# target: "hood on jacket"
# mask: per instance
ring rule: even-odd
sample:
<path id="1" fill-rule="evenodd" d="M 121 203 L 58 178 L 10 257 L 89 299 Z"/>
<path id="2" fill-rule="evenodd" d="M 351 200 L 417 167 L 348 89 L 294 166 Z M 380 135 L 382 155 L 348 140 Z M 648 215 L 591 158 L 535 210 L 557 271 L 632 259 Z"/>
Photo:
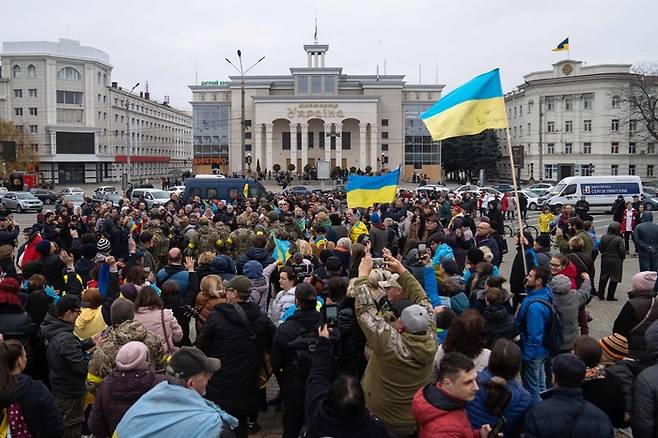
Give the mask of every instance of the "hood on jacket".
<path id="1" fill-rule="evenodd" d="M 243 270 L 245 276 L 250 279 L 253 280 L 261 278 L 263 275 L 263 268 L 262 264 L 258 261 L 254 260 L 250 260 L 244 265 Z"/>
<path id="2" fill-rule="evenodd" d="M 30 388 L 33 382 L 31 378 L 21 373 L 16 376 L 16 385 L 10 397 L 10 402 L 16 401 L 22 397 Z"/>
<path id="3" fill-rule="evenodd" d="M 250 260 L 256 260 L 262 263 L 263 260 L 267 259 L 271 252 L 268 252 L 266 248 L 261 248 L 253 247 L 253 246 L 248 248 L 245 254 Z"/>
<path id="4" fill-rule="evenodd" d="M 498 322 L 505 321 L 511 315 L 507 308 L 504 304 L 491 304 L 484 308 L 483 315 L 486 321 L 491 322 Z"/>
<path id="5" fill-rule="evenodd" d="M 610 223 L 607 230 L 607 234 L 619 235 L 621 227 L 621 224 L 617 222 L 614 221 Z"/>
<path id="6" fill-rule="evenodd" d="M 212 266 L 217 270 L 219 274 L 222 278 L 226 280 L 230 279 L 227 275 L 233 276 L 236 275 L 236 271 L 235 266 L 231 259 L 225 255 L 219 255 L 213 259 Z"/>
<path id="7" fill-rule="evenodd" d="M 61 334 L 59 333 L 68 332 L 73 333 L 74 328 L 74 324 L 65 321 L 58 318 L 52 314 L 48 313 L 45 318 L 41 326 L 41 336 L 48 341 L 52 340 L 55 336 Z"/>
<path id="8" fill-rule="evenodd" d="M 654 321 L 649 327 L 645 333 L 645 340 L 647 347 L 647 351 L 650 362 L 654 364 L 658 364 L 658 321 Z"/>
<path id="9" fill-rule="evenodd" d="M 575 265 L 570 261 L 569 261 L 567 266 L 562 270 L 560 274 L 565 276 L 569 278 L 570 279 L 575 279 L 577 276 L 577 269 Z"/>
<path id="10" fill-rule="evenodd" d="M 645 211 L 641 214 L 640 218 L 642 223 L 649 222 L 653 222 L 653 213 L 650 211 Z"/>
<path id="11" fill-rule="evenodd" d="M 435 385 L 430 384 L 424 387 L 421 392 L 418 393 L 415 398 L 421 397 L 429 407 L 434 408 L 435 409 L 427 409 L 427 405 L 424 409 L 413 410 L 420 424 L 425 424 L 430 422 L 453 411 L 459 410 L 464 408 L 464 403 L 451 397 Z"/>

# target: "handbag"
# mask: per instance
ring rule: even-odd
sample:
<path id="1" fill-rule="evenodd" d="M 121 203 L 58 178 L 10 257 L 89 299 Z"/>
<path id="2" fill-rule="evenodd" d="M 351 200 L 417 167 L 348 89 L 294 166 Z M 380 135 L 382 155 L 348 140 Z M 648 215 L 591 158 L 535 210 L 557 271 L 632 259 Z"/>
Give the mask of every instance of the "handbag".
<path id="1" fill-rule="evenodd" d="M 265 388 L 273 372 L 270 361 L 270 352 L 263 349 L 261 367 L 259 374 L 259 380 L 258 384 L 260 389 Z M 235 302 L 233 306 L 240 317 L 247 330 L 250 340 L 255 341 L 257 337 L 250 322 L 241 306 Z"/>
<path id="2" fill-rule="evenodd" d="M 164 318 L 164 309 L 161 309 L 161 321 L 165 342 L 167 347 L 166 356 L 169 356 L 175 352 L 175 348 L 170 344 L 170 342 L 169 338 L 167 334 L 166 326 Z"/>

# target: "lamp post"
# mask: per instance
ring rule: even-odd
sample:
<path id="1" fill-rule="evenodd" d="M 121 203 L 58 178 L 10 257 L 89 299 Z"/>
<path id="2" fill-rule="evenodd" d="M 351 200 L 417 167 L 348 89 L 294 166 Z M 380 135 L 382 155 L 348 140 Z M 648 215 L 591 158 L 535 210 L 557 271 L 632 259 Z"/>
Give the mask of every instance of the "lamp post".
<path id="1" fill-rule="evenodd" d="M 141 83 L 137 82 L 128 93 L 128 95 L 126 98 L 126 131 L 127 135 L 126 144 L 126 162 L 127 168 L 123 175 L 122 180 L 122 184 L 124 192 L 127 190 L 130 179 L 131 173 L 131 160 L 130 137 L 130 125 L 129 110 L 130 104 L 129 97 L 135 89 Z"/>
<path id="2" fill-rule="evenodd" d="M 385 167 L 385 157 L 386 155 L 383 151 L 381 154 L 381 170 L 379 171 L 383 172 Z"/>
<path id="3" fill-rule="evenodd" d="M 246 70 L 244 70 L 243 66 L 241 50 L 237 49 L 237 54 L 239 61 L 240 68 L 239 69 L 227 58 L 224 59 L 240 74 L 241 79 L 240 83 L 241 93 L 241 133 L 240 137 L 241 143 L 241 170 L 242 174 L 245 174 L 245 159 L 244 161 L 245 153 L 245 74 L 249 72 L 252 68 L 265 59 L 265 56 L 262 57 Z"/>

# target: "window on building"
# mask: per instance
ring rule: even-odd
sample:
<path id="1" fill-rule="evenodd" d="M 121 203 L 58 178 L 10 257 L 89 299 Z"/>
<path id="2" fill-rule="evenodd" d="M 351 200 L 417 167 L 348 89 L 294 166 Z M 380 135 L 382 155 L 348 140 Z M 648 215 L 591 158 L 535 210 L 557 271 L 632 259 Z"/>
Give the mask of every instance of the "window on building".
<path id="1" fill-rule="evenodd" d="M 30 125 L 29 128 L 29 132 L 32 134 L 37 134 L 38 132 L 38 125 Z"/>
<path id="2" fill-rule="evenodd" d="M 308 76 L 302 75 L 298 77 L 298 93 L 301 94 L 307 94 L 308 92 Z"/>
<path id="3" fill-rule="evenodd" d="M 591 95 L 585 95 L 583 98 L 583 109 L 587 110 L 592 109 L 593 100 L 593 96 Z"/>
<path id="4" fill-rule="evenodd" d="M 549 154 L 554 154 L 555 146 L 555 144 L 553 143 L 547 143 L 546 148 L 546 153 Z"/>
<path id="5" fill-rule="evenodd" d="M 521 105 L 519 105 L 519 116 L 522 116 L 523 114 L 523 106 Z"/>
<path id="6" fill-rule="evenodd" d="M 14 98 L 22 98 L 23 96 L 22 89 L 14 89 Z"/>
<path id="7" fill-rule="evenodd" d="M 324 76 L 324 93 L 327 94 L 334 94 L 335 92 L 335 80 L 334 76 Z"/>
<path id="8" fill-rule="evenodd" d="M 382 144 L 381 147 L 382 152 L 387 152 L 389 149 L 389 145 L 387 144 Z"/>
<path id="9" fill-rule="evenodd" d="M 37 89 L 28 89 L 28 91 L 29 97 L 36 98 L 37 96 Z"/>
<path id="10" fill-rule="evenodd" d="M 613 164 L 611 166 L 611 170 L 610 174 L 614 176 L 619 174 L 619 165 Z"/>
<path id="11" fill-rule="evenodd" d="M 103 73 L 99 72 L 97 74 L 97 82 L 100 86 L 102 83 L 102 74 Z"/>
<path id="12" fill-rule="evenodd" d="M 555 132 L 555 123 L 556 122 L 551 121 L 547 122 L 547 132 Z"/>
<path id="13" fill-rule="evenodd" d="M 631 133 L 637 131 L 637 120 L 630 120 L 629 123 L 629 130 Z"/>
<path id="14" fill-rule="evenodd" d="M 587 142 L 583 143 L 583 153 L 586 154 L 591 154 L 591 142 Z"/>
<path id="15" fill-rule="evenodd" d="M 20 78 L 21 76 L 21 67 L 18 65 L 14 65 L 12 68 L 12 77 L 15 78 Z"/>
<path id="16" fill-rule="evenodd" d="M 311 93 L 314 94 L 318 94 L 322 93 L 322 77 L 317 75 L 313 75 L 312 77 L 311 75 Z"/>
<path id="17" fill-rule="evenodd" d="M 389 126 L 389 120 L 387 119 L 381 119 L 381 126 Z"/>
<path id="18" fill-rule="evenodd" d="M 527 126 L 527 134 L 528 136 L 531 135 L 531 123 L 528 123 Z"/>
<path id="19" fill-rule="evenodd" d="M 632 164 L 630 164 L 629 167 L 628 175 L 635 175 L 636 173 L 636 165 Z"/>
<path id="20" fill-rule="evenodd" d="M 307 145 L 308 149 L 314 149 L 314 133 L 312 132 L 307 132 Z"/>
<path id="21" fill-rule="evenodd" d="M 655 143 L 648 143 L 647 146 L 647 154 L 655 154 Z"/>
<path id="22" fill-rule="evenodd" d="M 103 85 L 107 86 L 107 75 L 105 72 L 103 75 Z"/>
<path id="23" fill-rule="evenodd" d="M 57 90 L 57 103 L 66 104 L 82 104 L 82 100 L 83 94 L 82 92 L 78 92 L 68 91 Z"/>
<path id="24" fill-rule="evenodd" d="M 381 136 L 382 139 L 388 139 L 389 137 L 389 133 L 386 131 L 382 131 Z"/>
<path id="25" fill-rule="evenodd" d="M 282 150 L 290 150 L 291 148 L 291 133 L 289 132 L 282 132 Z"/>
<path id="26" fill-rule="evenodd" d="M 636 143 L 634 142 L 630 142 L 628 146 L 628 153 L 631 154 L 635 154 L 636 152 Z"/>
<path id="27" fill-rule="evenodd" d="M 573 108 L 573 99 L 572 97 L 569 97 L 565 98 L 565 110 L 568 111 L 572 110 Z"/>
<path id="28" fill-rule="evenodd" d="M 565 132 L 573 132 L 573 121 L 569 120 L 565 121 Z"/>
<path id="29" fill-rule="evenodd" d="M 573 144 L 571 143 L 565 143 L 564 149 L 564 153 L 567 154 L 572 154 L 573 150 Z"/>
<path id="30" fill-rule="evenodd" d="M 33 116 L 34 116 L 38 115 L 38 108 L 34 107 L 30 107 L 29 110 L 29 114 Z"/>
<path id="31" fill-rule="evenodd" d="M 594 167 L 592 163 L 588 164 L 590 165 L 581 165 L 580 168 L 580 175 L 583 176 L 592 176 L 594 173 Z"/>
<path id="32" fill-rule="evenodd" d="M 544 166 L 544 178 L 548 180 L 550 180 L 554 179 L 554 174 L 557 170 L 557 165 L 547 164 L 545 165 Z"/>
<path id="33" fill-rule="evenodd" d="M 513 109 L 514 117 L 518 116 L 517 115 L 517 109 L 516 105 Z"/>
<path id="34" fill-rule="evenodd" d="M 351 150 L 351 132 L 349 131 L 343 131 L 341 137 L 341 146 L 343 150 Z"/>
<path id="35" fill-rule="evenodd" d="M 647 176 L 650 177 L 654 176 L 654 166 L 653 164 L 649 164 L 648 166 L 647 164 Z"/>
<path id="36" fill-rule="evenodd" d="M 528 104 L 527 114 L 528 113 L 529 115 L 532 111 L 533 103 L 533 101 L 530 101 Z"/>
<path id="37" fill-rule="evenodd" d="M 251 139 L 252 137 L 252 133 L 248 131 L 244 133 L 244 138 L 247 139 Z"/>
<path id="38" fill-rule="evenodd" d="M 555 102 L 554 98 L 550 97 L 551 98 L 546 98 L 546 108 L 548 111 L 556 109 L 555 108 Z"/>
<path id="39" fill-rule="evenodd" d="M 613 96 L 611 100 L 611 106 L 614 107 L 619 107 L 620 105 L 620 100 L 619 96 Z"/>
<path id="40" fill-rule="evenodd" d="M 619 131 L 619 119 L 612 119 L 611 124 L 611 130 L 614 131 Z"/>
<path id="41" fill-rule="evenodd" d="M 583 130 L 589 132 L 591 132 L 592 128 L 592 121 L 590 120 L 584 120 L 583 123 Z"/>
<path id="42" fill-rule="evenodd" d="M 517 129 L 515 125 L 513 128 L 513 136 L 516 137 L 517 133 Z"/>
<path id="43" fill-rule="evenodd" d="M 618 154 L 619 152 L 619 144 L 618 142 L 615 142 L 611 143 L 611 153 L 614 154 Z"/>
<path id="44" fill-rule="evenodd" d="M 15 111 L 15 115 L 18 116 L 22 116 L 23 114 L 23 108 L 14 108 Z"/>
<path id="45" fill-rule="evenodd" d="M 79 71 L 72 67 L 67 67 L 60 69 L 57 74 L 57 79 L 62 80 L 73 80 L 77 81 L 81 80 L 81 76 L 79 72 Z"/>

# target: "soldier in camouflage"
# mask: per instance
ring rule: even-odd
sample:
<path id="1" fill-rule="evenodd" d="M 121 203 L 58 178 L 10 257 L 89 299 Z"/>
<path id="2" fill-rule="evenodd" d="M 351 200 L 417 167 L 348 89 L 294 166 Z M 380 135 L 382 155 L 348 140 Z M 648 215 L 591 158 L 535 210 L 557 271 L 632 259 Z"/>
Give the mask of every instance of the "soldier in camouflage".
<path id="1" fill-rule="evenodd" d="M 210 227 L 210 221 L 208 217 L 204 216 L 199 219 L 200 226 L 196 233 L 192 238 L 188 246 L 192 251 L 193 255 L 197 257 L 203 252 L 209 251 L 215 253 L 220 247 L 220 242 L 221 240 L 219 234 L 214 229 Z"/>
<path id="2" fill-rule="evenodd" d="M 231 252 L 233 257 L 246 252 L 251 245 L 255 234 L 253 230 L 246 228 L 246 219 L 239 215 L 236 219 L 236 224 L 238 228 L 229 235 L 228 242 L 232 250 Z"/>

